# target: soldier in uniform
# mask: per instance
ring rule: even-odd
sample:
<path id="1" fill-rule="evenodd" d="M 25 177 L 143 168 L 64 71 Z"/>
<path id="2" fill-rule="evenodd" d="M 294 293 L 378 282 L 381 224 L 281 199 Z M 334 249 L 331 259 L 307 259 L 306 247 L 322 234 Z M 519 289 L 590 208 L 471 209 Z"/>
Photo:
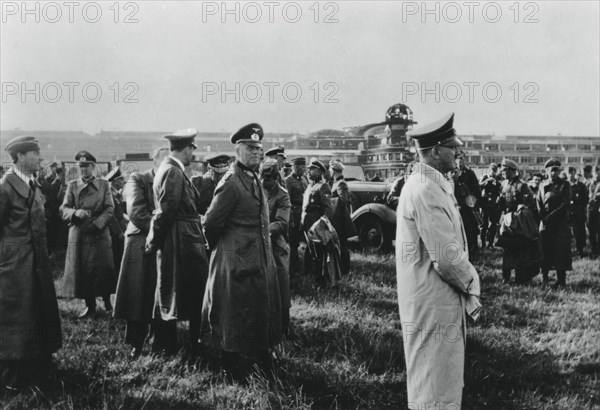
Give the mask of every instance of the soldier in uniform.
<path id="1" fill-rule="evenodd" d="M 340 161 L 336 161 L 332 160 L 330 163 L 330 168 L 331 176 L 333 183 L 331 188 L 333 198 L 339 197 L 350 213 L 349 187 L 343 175 L 344 165 Z"/>
<path id="2" fill-rule="evenodd" d="M 202 176 L 198 175 L 192 177 L 192 182 L 200 194 L 200 206 L 197 211 L 202 215 L 206 214 L 209 207 L 218 184 L 221 179 L 229 167 L 229 155 L 221 154 L 216 154 L 205 159 L 208 164 L 208 171 Z"/>
<path id="3" fill-rule="evenodd" d="M 34 137 L 25 136 L 12 139 L 6 144 L 5 149 L 10 155 L 14 165 L 0 180 L 0 392 L 5 386 L 14 387 L 29 382 L 31 378 L 39 378 L 45 376 L 52 359 L 52 354 L 60 348 L 62 343 L 61 327 L 54 285 L 49 265 L 46 241 L 46 223 L 44 213 L 44 200 L 40 187 L 35 183 L 34 173 L 39 170 L 42 159 L 38 142 Z"/>
<path id="4" fill-rule="evenodd" d="M 293 166 L 292 165 L 290 162 L 285 162 L 283 170 L 283 175 L 284 181 L 288 176 L 292 174 L 293 170 Z"/>
<path id="5" fill-rule="evenodd" d="M 309 184 L 305 172 L 306 161 L 303 157 L 292 159 L 294 170 L 292 174 L 285 179 L 286 184 L 291 204 L 291 210 L 289 226 L 290 253 L 290 275 L 292 276 L 299 271 L 299 261 L 298 248 L 302 239 L 303 241 L 303 235 L 300 227 L 300 223 L 302 214 L 302 205 L 304 194 Z"/>
<path id="6" fill-rule="evenodd" d="M 48 249 L 49 253 L 55 252 L 60 248 L 59 243 L 59 237 L 61 230 L 62 221 L 59 209 L 61 202 L 59 202 L 58 197 L 62 182 L 60 178 L 61 169 L 56 162 L 50 163 L 51 175 L 46 180 L 47 189 L 45 206 L 46 214 Z"/>
<path id="7" fill-rule="evenodd" d="M 124 178 L 121 173 L 120 168 L 117 166 L 106 175 L 106 179 L 110 184 L 111 193 L 114 204 L 114 211 L 113 216 L 109 225 L 109 230 L 111 235 L 114 263 L 115 269 L 119 270 L 123 254 L 124 244 L 124 232 L 128 223 L 125 219 L 125 205 L 122 196 L 122 191 L 124 184 Z"/>
<path id="8" fill-rule="evenodd" d="M 585 226 L 586 218 L 586 209 L 588 201 L 588 190 L 584 183 L 577 178 L 577 170 L 573 167 L 569 167 L 568 170 L 571 194 L 570 207 L 570 222 L 576 242 L 576 247 L 578 255 L 583 257 L 586 243 L 586 230 Z"/>
<path id="9" fill-rule="evenodd" d="M 571 197 L 570 184 L 560 177 L 561 163 L 556 158 L 546 161 L 545 167 L 549 178 L 541 185 L 537 200 L 538 209 L 541 218 L 540 233 L 542 256 L 542 273 L 544 283 L 548 283 L 548 274 L 550 269 L 556 269 L 557 275 L 557 280 L 555 287 L 566 287 L 566 271 L 571 270 L 571 230 L 569 224 L 569 210 Z"/>
<path id="10" fill-rule="evenodd" d="M 170 143 L 170 154 L 160 165 L 153 180 L 153 193 L 155 208 L 146 242 L 146 253 L 156 253 L 157 280 L 154 309 L 154 326 L 157 330 L 153 350 L 171 354 L 177 351 L 177 333 L 176 322 L 189 320 L 190 349 L 189 354 L 193 357 L 196 353 L 201 317 L 202 299 L 200 295 L 204 295 L 208 271 L 208 262 L 200 217 L 198 210 L 199 194 L 185 172 L 185 167 L 190 164 L 196 146 L 193 140 L 197 134 L 196 129 L 186 129 L 164 136 Z"/>
<path id="11" fill-rule="evenodd" d="M 283 174 L 284 165 L 287 158 L 285 151 L 285 146 L 277 146 L 279 147 L 274 147 L 268 150 L 264 153 L 265 157 L 277 160 L 279 170 L 280 182 L 282 185 L 285 178 Z"/>
<path id="12" fill-rule="evenodd" d="M 334 210 L 331 200 L 331 190 L 328 184 L 323 180 L 323 176 L 327 171 L 324 165 L 315 158 L 312 158 L 308 168 L 310 183 L 304 194 L 302 209 L 301 224 L 301 228 L 305 234 L 312 226 L 316 222 L 323 216 L 327 216 L 330 221 L 333 219 Z M 309 249 L 310 258 L 306 258 L 307 271 L 314 273 L 317 284 L 321 286 L 326 285 L 325 281 L 326 276 L 322 269 L 325 250 L 317 243 L 312 243 Z"/>
<path id="13" fill-rule="evenodd" d="M 494 244 L 499 220 L 500 219 L 501 211 L 498 206 L 498 202 L 501 190 L 501 177 L 498 172 L 498 164 L 492 163 L 489 167 L 490 173 L 482 178 L 480 183 L 481 191 L 481 207 L 482 211 L 481 238 L 482 247 L 485 248 L 487 240 L 487 246 L 491 248 Z"/>
<path id="14" fill-rule="evenodd" d="M 539 272 L 539 265 L 538 246 L 537 241 L 519 237 L 511 237 L 507 239 L 503 238 L 500 244 L 504 249 L 502 267 L 503 280 L 508 284 L 513 269 L 515 269 L 515 279 L 516 283 L 521 284 L 526 283 Z M 516 212 L 520 205 L 524 205 L 530 210 L 535 207 L 535 200 L 531 191 L 526 183 L 519 178 L 518 171 L 518 165 L 512 160 L 504 159 L 501 164 L 504 181 L 503 182 L 499 200 L 499 205 L 504 217 L 508 218 L 508 214 Z"/>
<path id="15" fill-rule="evenodd" d="M 339 198 L 340 203 L 346 210 L 346 216 L 342 217 L 340 210 L 334 209 L 334 220 L 331 221 L 338 232 L 338 236 L 340 243 L 341 260 L 340 261 L 342 275 L 347 275 L 350 270 L 350 256 L 347 238 L 345 231 L 356 232 L 356 230 L 353 226 L 345 227 L 345 224 L 352 223 L 350 219 L 351 208 L 348 185 L 343 176 L 344 165 L 339 161 L 330 161 L 330 168 L 332 179 L 334 182 L 332 188 L 332 198 Z"/>
<path id="16" fill-rule="evenodd" d="M 287 241 L 288 229 L 288 223 L 291 209 L 290 200 L 287 189 L 281 186 L 277 181 L 277 177 L 279 173 L 278 164 L 276 160 L 272 159 L 267 159 L 261 163 L 259 176 L 262 184 L 267 194 L 269 210 L 269 229 L 279 285 L 281 300 L 282 322 L 283 334 L 287 335 L 289 320 L 289 311 L 291 306 L 290 287 L 289 269 L 290 261 L 290 248 Z"/>
<path id="17" fill-rule="evenodd" d="M 163 147 L 154 151 L 153 155 L 154 167 L 150 170 L 133 173 L 129 178 L 124 188 L 123 197 L 125 201 L 129 222 L 125 231 L 125 239 L 124 252 L 116 292 L 114 312 L 114 317 L 127 320 L 125 336 L 125 342 L 132 346 L 130 358 L 136 358 L 141 355 L 144 342 L 149 332 L 148 328 L 152 318 L 156 285 L 156 258 L 152 255 L 144 255 L 144 249 L 155 205 L 153 194 L 153 180 L 160 165 L 169 152 L 169 148 Z"/>
<path id="18" fill-rule="evenodd" d="M 95 177 L 96 158 L 87 151 L 79 151 L 75 156 L 81 172 L 81 177 L 68 182 L 66 193 L 60 209 L 63 220 L 69 223 L 69 234 L 62 290 L 63 296 L 85 299 L 86 309 L 80 314 L 79 318 L 94 317 L 96 309 L 96 296 L 102 296 L 104 303 L 105 310 L 112 314 L 112 305 L 109 297 L 115 291 L 116 279 L 111 238 L 109 230 L 109 225 L 114 215 L 114 204 L 108 181 Z"/>
<path id="19" fill-rule="evenodd" d="M 590 239 L 591 253 L 593 257 L 597 257 L 600 253 L 600 166 L 596 165 L 594 169 L 594 178 L 588 182 L 588 186 L 589 200 L 587 208 L 587 215 L 588 227 Z"/>
<path id="20" fill-rule="evenodd" d="M 469 245 L 469 251 L 471 258 L 477 254 L 479 248 L 478 243 L 479 226 L 478 215 L 478 208 L 481 202 L 481 190 L 479 181 L 474 171 L 466 166 L 465 161 L 465 154 L 461 150 L 461 155 L 456 159 L 458 172 L 457 181 L 464 189 L 466 194 L 465 199 L 468 205 L 462 209 L 463 223 L 464 223 Z"/>
<path id="21" fill-rule="evenodd" d="M 235 145 L 236 161 L 229 169 L 217 187 L 213 200 L 205 216 L 204 230 L 209 247 L 212 252 L 209 277 L 202 310 L 202 341 L 222 352 L 223 365 L 239 376 L 245 375 L 252 364 L 269 366 L 270 359 L 269 350 L 282 340 L 281 300 L 271 241 L 267 196 L 256 174 L 261 160 L 263 131 L 259 124 L 250 123 L 231 135 L 231 142 Z"/>
<path id="22" fill-rule="evenodd" d="M 398 203 L 399 198 L 407 179 L 411 173 L 414 165 L 413 161 L 407 165 L 404 174 L 397 178 L 393 181 L 391 186 L 390 191 L 387 196 L 386 201 L 387 205 L 393 209 L 396 210 Z"/>

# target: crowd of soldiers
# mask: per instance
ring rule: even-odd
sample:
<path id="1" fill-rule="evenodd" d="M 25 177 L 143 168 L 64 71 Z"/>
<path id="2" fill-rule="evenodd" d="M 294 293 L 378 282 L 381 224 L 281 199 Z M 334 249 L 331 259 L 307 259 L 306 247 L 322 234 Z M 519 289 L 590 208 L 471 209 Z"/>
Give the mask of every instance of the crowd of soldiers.
<path id="1" fill-rule="evenodd" d="M 1 275 L 0 308 L 14 314 L 2 317 L 3 330 L 14 330 L 27 340 L 1 340 L 0 369 L 3 385 L 14 384 L 32 375 L 22 366 L 32 354 L 45 360 L 60 347 L 60 325 L 54 287 L 47 263 L 49 252 L 65 258 L 64 273 L 56 290 L 59 297 L 84 299 L 85 307 L 78 318 L 95 318 L 97 314 L 96 298 L 101 297 L 106 313 L 126 321 L 125 341 L 131 346 L 130 358 L 139 358 L 151 337 L 154 354 L 171 355 L 181 350 L 177 338 L 177 321 L 189 321 L 189 341 L 185 350 L 190 359 L 217 357 L 223 367 L 233 374 L 246 374 L 253 366 L 269 367 L 277 344 L 287 335 L 290 321 L 291 281 L 301 273 L 312 275 L 318 287 L 334 286 L 350 268 L 347 239 L 357 234 L 350 218 L 348 187 L 343 176 L 344 165 L 337 160 L 326 165 L 316 159 L 295 158 L 288 163 L 283 147 L 262 152 L 263 127 L 255 123 L 244 126 L 230 136 L 235 148 L 235 158 L 220 154 L 207 158 L 208 173 L 190 178 L 186 170 L 194 156 L 196 130 L 181 130 L 165 136 L 170 146 L 154 151 L 152 170 L 130 174 L 126 180 L 117 168 L 103 178 L 98 175 L 95 155 L 83 149 L 75 155 L 80 175 L 63 185 L 58 164 L 51 163 L 47 177 L 42 177 L 40 148 L 35 137 L 21 137 L 11 140 L 5 147 L 15 162 L 2 181 L 2 231 L 3 261 L 7 244 L 35 240 L 34 252 L 24 252 L 32 258 L 27 274 L 14 278 L 19 260 L 8 260 L 6 267 L 11 275 Z M 23 326 L 38 327 L 52 325 L 54 339 L 20 331 Z M 16 302 L 13 294 L 26 287 L 32 292 Z M 21 209 L 16 206 L 12 196 L 19 196 Z M 24 225 L 23 232 L 13 230 L 15 224 Z M 43 302 L 51 307 L 40 311 Z M 35 222 L 34 231 L 26 229 Z M 38 301 L 40 293 L 48 296 Z M 111 294 L 116 294 L 113 308 Z"/>
<path id="2" fill-rule="evenodd" d="M 231 135 L 235 158 L 220 153 L 207 158 L 208 170 L 204 175 L 191 177 L 185 172 L 194 156 L 196 130 L 181 130 L 165 136 L 170 145 L 153 152 L 153 169 L 124 177 L 117 168 L 103 178 L 99 178 L 94 155 L 84 149 L 75 155 L 79 171 L 78 178 L 62 177 L 58 163 L 51 163 L 45 176 L 41 171 L 42 156 L 35 137 L 18 137 L 8 142 L 5 148 L 15 163 L 0 180 L 2 272 L 0 276 L 0 303 L 2 335 L 0 339 L 0 375 L 5 386 L 39 373 L 62 343 L 54 285 L 48 267 L 48 255 L 65 256 L 65 269 L 58 288 L 58 296 L 83 299 L 86 305 L 79 318 L 96 318 L 96 299 L 101 296 L 105 312 L 126 321 L 125 340 L 131 347 L 130 357 L 139 358 L 151 337 L 153 353 L 171 355 L 179 351 L 177 321 L 189 321 L 189 341 L 187 351 L 190 358 L 218 357 L 222 366 L 235 374 L 246 374 L 254 365 L 269 366 L 277 344 L 288 334 L 292 290 L 300 274 L 312 275 L 318 287 L 334 286 L 351 269 L 347 239 L 357 234 L 350 217 L 349 187 L 343 176 L 344 164 L 334 160 L 326 165 L 316 159 L 295 158 L 288 162 L 282 146 L 262 152 L 263 128 L 253 122 Z M 526 283 L 541 271 L 545 285 L 551 269 L 557 272 L 556 286 L 566 286 L 566 272 L 571 269 L 571 236 L 580 256 L 598 256 L 600 240 L 600 167 L 585 166 L 581 175 L 570 166 L 564 174 L 559 160 L 546 162 L 546 175 L 534 174 L 527 183 L 521 177 L 518 164 L 506 158 L 500 165 L 492 164 L 481 181 L 464 163 L 464 155 L 456 155 L 456 166 L 447 175 L 461 217 L 470 259 L 496 245 L 503 248 L 502 275 L 508 283 L 514 268 L 516 284 Z M 395 209 L 412 167 L 393 183 L 386 201 Z M 586 255 L 586 226 L 591 252 Z M 114 309 L 110 296 L 116 293 Z"/>
<path id="3" fill-rule="evenodd" d="M 502 271 L 504 281 L 509 284 L 513 268 L 515 272 L 515 283 L 523 284 L 528 282 L 541 271 L 544 285 L 549 284 L 548 272 L 556 269 L 557 275 L 556 287 L 564 287 L 566 283 L 566 271 L 571 270 L 571 237 L 575 238 L 577 256 L 595 258 L 600 254 L 600 166 L 585 165 L 581 172 L 572 166 L 563 171 L 560 161 L 556 159 L 548 160 L 545 165 L 546 175 L 534 173 L 526 182 L 519 170 L 519 165 L 514 161 L 505 158 L 500 164 L 491 163 L 487 172 L 479 181 L 474 171 L 465 165 L 464 154 L 457 157 L 457 167 L 448 174 L 454 186 L 454 193 L 463 223 L 468 244 L 469 255 L 472 260 L 480 256 L 485 248 L 500 247 L 504 249 Z M 387 199 L 389 206 L 396 206 L 407 177 L 411 172 L 409 167 L 405 175 L 394 181 Z M 589 252 L 586 252 L 586 245 L 589 237 Z"/>

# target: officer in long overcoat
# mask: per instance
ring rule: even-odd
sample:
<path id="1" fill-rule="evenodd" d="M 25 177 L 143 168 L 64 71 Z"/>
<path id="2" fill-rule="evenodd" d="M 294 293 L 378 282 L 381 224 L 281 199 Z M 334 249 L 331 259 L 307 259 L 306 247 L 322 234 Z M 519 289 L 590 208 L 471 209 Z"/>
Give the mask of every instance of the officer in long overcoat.
<path id="1" fill-rule="evenodd" d="M 269 226 L 269 212 L 267 197 L 256 174 L 261 159 L 263 130 L 259 124 L 250 123 L 231 135 L 231 142 L 235 145 L 236 161 L 229 169 L 219 184 L 205 218 L 204 230 L 211 251 L 210 272 L 203 304 L 201 340 L 224 353 L 223 358 L 226 367 L 235 363 L 268 363 L 268 351 L 282 339 L 281 300 L 276 270 L 273 258 Z"/>
<path id="2" fill-rule="evenodd" d="M 306 159 L 303 157 L 298 157 L 291 161 L 294 169 L 292 174 L 285 179 L 285 183 L 290 197 L 291 207 L 289 226 L 290 262 L 290 275 L 292 276 L 300 270 L 300 263 L 298 250 L 303 234 L 300 225 L 302 213 L 302 205 L 304 194 L 308 186 L 308 180 L 305 174 Z"/>
<path id="3" fill-rule="evenodd" d="M 26 382 L 29 377 L 42 375 L 51 359 L 51 355 L 61 347 L 61 326 L 52 274 L 49 268 L 46 240 L 46 224 L 44 212 L 44 199 L 40 188 L 36 185 L 33 173 L 39 170 L 42 159 L 38 142 L 34 137 L 26 136 L 12 139 L 6 144 L 5 149 L 14 161 L 13 167 L 0 180 L 0 390 L 6 385 L 13 386 Z"/>
<path id="4" fill-rule="evenodd" d="M 117 285 L 114 310 L 114 317 L 127 320 L 125 342 L 133 347 L 129 355 L 133 358 L 138 357 L 142 352 L 143 345 L 152 319 L 156 286 L 156 258 L 152 255 L 145 255 L 144 249 L 154 209 L 153 182 L 158 168 L 164 159 L 169 153 L 169 148 L 158 148 L 153 154 L 154 168 L 146 171 L 132 173 L 124 186 L 123 196 L 126 206 L 129 221 L 125 231 L 125 238 L 124 251 Z"/>
<path id="5" fill-rule="evenodd" d="M 269 211 L 269 229 L 280 292 L 281 302 L 283 333 L 287 335 L 287 330 L 289 322 L 289 312 L 291 305 L 289 268 L 290 258 L 290 248 L 287 240 L 290 211 L 291 206 L 288 191 L 278 183 L 279 167 L 277 160 L 268 158 L 261 163 L 259 176 L 267 195 Z"/>
<path id="6" fill-rule="evenodd" d="M 115 291 L 116 279 L 111 238 L 108 226 L 113 217 L 114 205 L 109 184 L 106 180 L 94 177 L 96 158 L 87 151 L 79 151 L 75 156 L 81 171 L 81 177 L 68 182 L 66 193 L 60 209 L 62 219 L 69 224 L 69 235 L 62 289 L 63 296 L 85 299 L 86 309 L 80 314 L 80 318 L 94 316 L 96 308 L 96 296 L 102 296 L 106 311 L 112 313 L 112 307 L 109 296 Z"/>
<path id="7" fill-rule="evenodd" d="M 544 282 L 547 283 L 549 270 L 556 269 L 557 277 L 556 287 L 566 287 L 566 271 L 571 270 L 571 231 L 569 223 L 569 211 L 571 195 L 569 182 L 560 177 L 561 167 L 560 161 L 556 159 L 551 159 L 546 162 L 545 167 L 549 178 L 540 186 L 537 198 L 538 211 L 541 219 L 540 230 L 540 235 L 542 254 L 541 268 Z"/>
<path id="8" fill-rule="evenodd" d="M 185 172 L 185 167 L 190 164 L 196 147 L 194 139 L 197 134 L 195 128 L 177 131 L 164 137 L 170 142 L 170 154 L 160 165 L 153 180 L 153 194 L 155 207 L 148 236 L 146 240 L 146 253 L 156 253 L 157 277 L 154 312 L 154 325 L 160 337 L 155 339 L 153 349 L 169 354 L 175 353 L 177 349 L 177 333 L 176 322 L 189 320 L 190 353 L 195 355 L 199 335 L 202 301 L 208 273 L 208 263 L 200 216 L 198 211 L 199 199 L 198 192 Z"/>
<path id="9" fill-rule="evenodd" d="M 464 384 L 464 367 L 466 336 L 466 315 L 476 318 L 481 307 L 478 298 L 480 294 L 479 277 L 475 268 L 469 261 L 466 234 L 450 184 L 444 176 L 456 167 L 455 160 L 462 142 L 455 137 L 453 114 L 412 134 L 420 159 L 407 181 L 399 200 L 397 211 L 396 262 L 399 307 L 406 364 L 408 399 L 408 408 L 461 408 L 462 393 Z"/>

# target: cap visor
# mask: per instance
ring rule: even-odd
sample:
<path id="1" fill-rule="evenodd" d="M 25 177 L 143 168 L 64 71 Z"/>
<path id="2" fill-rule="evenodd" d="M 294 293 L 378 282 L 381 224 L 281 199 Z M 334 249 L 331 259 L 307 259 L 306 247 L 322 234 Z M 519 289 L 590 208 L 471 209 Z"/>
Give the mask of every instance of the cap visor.
<path id="1" fill-rule="evenodd" d="M 251 139 L 241 139 L 236 142 L 239 144 L 244 144 L 252 146 L 261 147 L 262 147 L 262 145 L 260 141 L 258 141 Z"/>

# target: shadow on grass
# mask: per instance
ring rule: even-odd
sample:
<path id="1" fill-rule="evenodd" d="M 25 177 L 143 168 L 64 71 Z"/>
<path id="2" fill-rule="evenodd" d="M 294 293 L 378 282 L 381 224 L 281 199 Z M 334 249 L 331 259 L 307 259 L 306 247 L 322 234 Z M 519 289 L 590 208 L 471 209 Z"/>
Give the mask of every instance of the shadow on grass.
<path id="1" fill-rule="evenodd" d="M 475 338 L 469 338 L 466 351 L 464 402 L 463 408 L 469 409 L 492 408 L 496 409 L 537 408 L 540 400 L 550 405 L 554 399 L 567 396 L 575 390 L 581 391 L 586 389 L 585 383 L 590 381 L 582 377 L 580 373 L 598 370 L 598 364 L 591 364 L 578 371 L 566 373 L 560 370 L 557 357 L 548 352 L 529 352 L 498 343 L 492 347 Z M 523 400 L 528 395 L 531 399 L 531 403 Z"/>

